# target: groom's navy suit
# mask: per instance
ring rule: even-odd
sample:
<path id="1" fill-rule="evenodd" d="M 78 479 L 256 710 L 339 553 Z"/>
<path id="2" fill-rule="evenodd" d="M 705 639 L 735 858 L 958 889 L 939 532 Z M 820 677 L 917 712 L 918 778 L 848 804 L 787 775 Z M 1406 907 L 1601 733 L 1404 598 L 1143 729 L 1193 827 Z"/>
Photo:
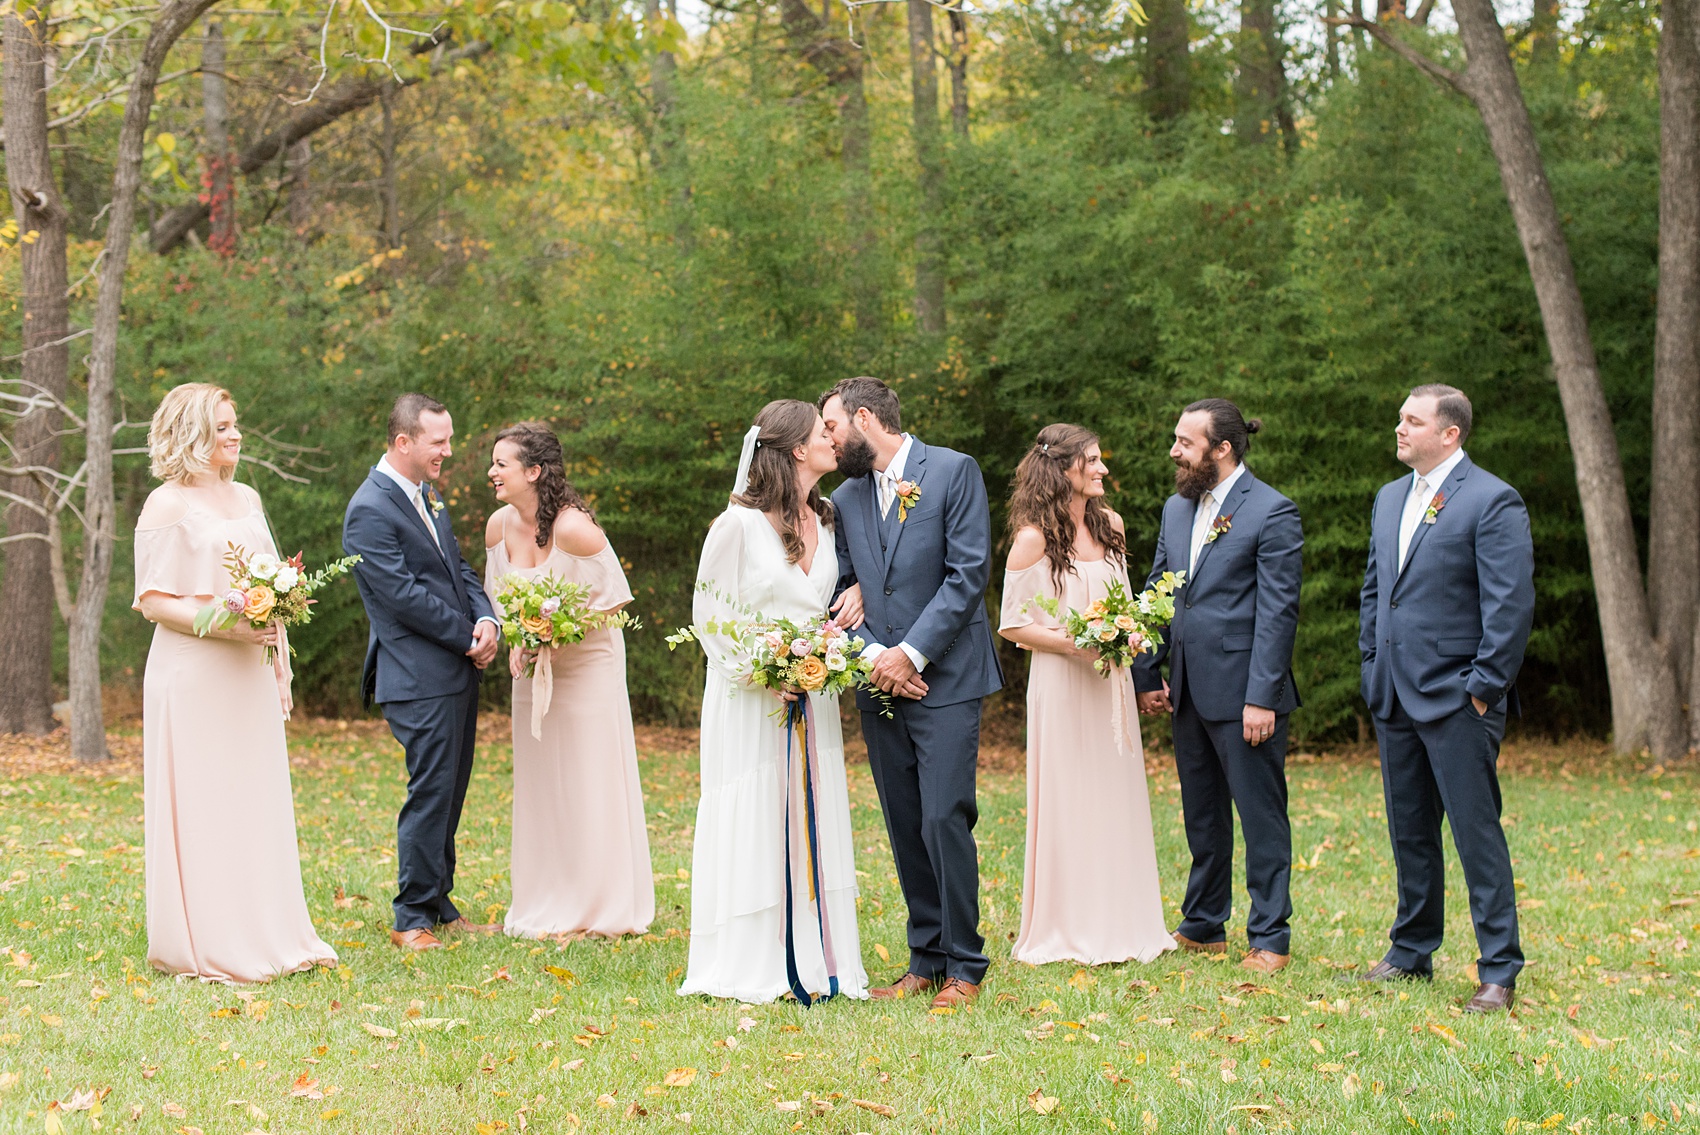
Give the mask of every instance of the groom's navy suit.
<path id="1" fill-rule="evenodd" d="M 978 465 L 964 454 L 914 440 L 902 474 L 921 489 L 919 504 L 902 519 L 895 501 L 883 518 L 873 475 L 848 479 L 832 495 L 840 576 L 835 595 L 860 582 L 865 610 L 863 636 L 892 650 L 905 642 L 925 658 L 928 693 L 920 702 L 895 696 L 887 719 L 881 703 L 865 691 L 857 693 L 871 770 L 881 802 L 908 913 L 909 971 L 928 978 L 956 978 L 980 984 L 988 965 L 978 927 L 978 860 L 972 831 L 977 819 L 976 781 L 980 699 L 1002 687 L 1002 678 L 984 605 L 992 551 L 986 489 Z"/>
<path id="2" fill-rule="evenodd" d="M 479 671 L 467 655 L 478 619 L 494 616 L 477 574 L 461 556 L 447 516 L 432 512 L 436 542 L 404 489 L 375 467 L 348 504 L 343 531 L 344 550 L 363 559 L 353 570 L 371 628 L 362 678 L 363 704 L 379 703 L 396 739 L 404 746 L 409 779 L 407 798 L 398 820 L 398 891 L 394 904 L 394 928 L 399 931 L 430 927 L 461 917 L 450 900 L 455 868 L 454 839 L 473 764 Z"/>
<path id="3" fill-rule="evenodd" d="M 1379 490 L 1359 614 L 1363 691 L 1378 733 L 1386 809 L 1398 876 L 1398 911 L 1386 960 L 1404 970 L 1427 975 L 1444 930 L 1444 888 L 1441 816 L 1448 816 L 1468 888 L 1470 907 L 1480 950 L 1478 981 L 1512 988 L 1523 963 L 1518 936 L 1512 864 L 1503 829 L 1497 759 L 1508 709 L 1517 709 L 1514 683 L 1522 663 L 1534 613 L 1533 552 L 1528 513 L 1517 491 L 1477 466 L 1465 454 L 1438 487 L 1445 498 L 1430 522 L 1417 522 L 1402 566 L 1399 559 L 1400 528 L 1414 476 L 1406 475 Z M 1488 705 L 1485 715 L 1474 711 L 1472 695 Z"/>
<path id="4" fill-rule="evenodd" d="M 1303 536 L 1299 513 L 1293 502 L 1243 468 L 1216 513 L 1229 522 L 1216 538 L 1203 544 L 1183 586 L 1176 594 L 1175 615 L 1162 647 L 1137 659 L 1132 670 L 1138 692 L 1162 690 L 1161 665 L 1168 662 L 1174 749 L 1192 865 L 1177 932 L 1198 943 L 1222 942 L 1232 909 L 1233 809 L 1237 807 L 1244 836 L 1250 909 L 1246 923 L 1249 945 L 1279 954 L 1289 954 L 1291 839 L 1284 768 L 1288 716 L 1300 703 L 1291 668 L 1299 609 Z M 1197 502 L 1174 495 L 1165 503 L 1151 578 L 1188 570 Z M 1275 712 L 1274 735 L 1255 747 L 1243 739 L 1243 711 L 1248 704 Z"/>

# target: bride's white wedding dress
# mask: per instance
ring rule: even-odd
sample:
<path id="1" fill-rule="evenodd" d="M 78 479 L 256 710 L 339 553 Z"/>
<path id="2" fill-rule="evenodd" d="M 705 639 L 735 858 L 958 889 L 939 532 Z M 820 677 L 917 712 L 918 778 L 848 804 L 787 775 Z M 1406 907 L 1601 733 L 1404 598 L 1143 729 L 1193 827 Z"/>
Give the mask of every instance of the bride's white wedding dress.
<path id="1" fill-rule="evenodd" d="M 800 763 L 794 750 L 790 755 L 792 800 L 785 802 L 787 730 L 769 714 L 781 704 L 772 692 L 745 683 L 749 663 L 726 637 L 705 635 L 702 642 L 708 661 L 701 730 L 701 792 L 693 849 L 691 933 L 687 973 L 678 992 L 766 1003 L 788 992 L 785 917 L 787 812 L 792 833 L 792 935 L 800 984 L 813 995 L 829 992 L 829 973 L 800 834 L 803 813 Z M 832 533 L 816 519 L 819 541 L 810 571 L 787 561 L 781 538 L 761 511 L 731 505 L 714 523 L 704 545 L 694 606 L 695 624 L 759 615 L 804 620 L 825 614 L 838 573 Z M 823 901 L 839 992 L 853 998 L 867 997 L 867 977 L 860 958 L 852 836 L 837 697 L 811 694 L 819 767 L 817 825 Z"/>

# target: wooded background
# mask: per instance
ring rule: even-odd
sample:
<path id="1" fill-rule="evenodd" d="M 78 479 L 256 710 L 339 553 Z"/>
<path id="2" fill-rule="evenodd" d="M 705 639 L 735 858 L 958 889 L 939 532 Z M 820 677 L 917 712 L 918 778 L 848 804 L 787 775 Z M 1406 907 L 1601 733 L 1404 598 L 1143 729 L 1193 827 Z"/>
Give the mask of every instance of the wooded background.
<path id="1" fill-rule="evenodd" d="M 458 436 L 442 485 L 467 557 L 481 566 L 490 437 L 520 417 L 549 420 L 628 570 L 646 630 L 628 635 L 633 708 L 651 721 L 694 720 L 701 662 L 661 641 L 688 613 L 700 539 L 725 502 L 743 429 L 767 399 L 814 396 L 852 373 L 886 377 L 902 395 L 907 429 L 981 460 L 1000 534 L 1012 468 L 1041 425 L 1072 420 L 1101 433 L 1138 578 L 1148 566 L 1160 504 L 1173 487 L 1168 434 L 1186 401 L 1224 395 L 1264 421 L 1248 463 L 1300 506 L 1306 537 L 1295 734 L 1307 745 L 1365 736 L 1355 641 L 1372 493 L 1405 471 L 1392 454 L 1396 409 L 1413 384 L 1449 381 L 1476 403 L 1472 458 L 1522 491 L 1534 523 L 1539 604 L 1522 686 L 1525 730 L 1616 734 L 1620 744 L 1658 744 L 1657 695 L 1623 675 L 1657 644 L 1679 701 L 1688 687 L 1700 534 L 1692 522 L 1660 518 L 1682 553 L 1642 590 L 1657 466 L 1694 479 L 1695 401 L 1658 454 L 1654 367 L 1667 243 L 1700 225 L 1679 186 L 1670 131 L 1700 120 L 1700 51 L 1653 2 L 1602 0 L 1492 22 L 1485 0 L 1355 13 L 1332 0 L 1018 2 L 960 10 L 926 4 L 727 0 L 691 12 L 594 0 L 460 1 L 381 12 L 364 5 L 196 7 L 164 61 L 145 136 L 116 351 L 111 588 L 78 568 L 89 540 L 67 508 L 51 536 L 66 565 L 55 599 L 40 499 L 51 481 L 75 504 L 89 408 L 80 330 L 92 326 L 124 159 L 120 123 L 153 9 L 20 1 L 4 21 L 6 173 L 18 224 L 0 255 L 0 378 L 16 379 L 8 432 L 11 542 L 0 548 L 0 728 L 33 730 L 67 685 L 65 614 L 97 595 L 102 679 L 139 687 L 151 627 L 130 610 L 130 527 L 148 490 L 144 424 L 164 390 L 190 380 L 232 390 L 248 440 L 243 477 L 261 490 L 283 550 L 337 556 L 343 504 L 380 453 L 390 399 L 413 388 L 450 405 Z M 1521 88 L 1598 367 L 1592 469 L 1618 467 L 1622 484 L 1583 476 L 1624 525 L 1586 527 L 1576 471 L 1583 404 L 1561 398 L 1553 313 L 1527 216 L 1508 206 L 1516 121 L 1495 119 Z M 297 702 L 318 713 L 355 713 L 366 626 L 354 587 L 337 587 L 295 642 Z M 1610 553 L 1635 556 L 1599 593 L 1631 597 L 1621 672 L 1610 684 L 1594 579 Z M 1490 55 L 1501 36 L 1517 83 L 1470 86 Z M 59 367 L 61 408 L 18 402 Z M 1672 363 L 1672 389 L 1700 389 L 1698 356 Z M 31 43 L 45 121 L 29 121 Z"/>

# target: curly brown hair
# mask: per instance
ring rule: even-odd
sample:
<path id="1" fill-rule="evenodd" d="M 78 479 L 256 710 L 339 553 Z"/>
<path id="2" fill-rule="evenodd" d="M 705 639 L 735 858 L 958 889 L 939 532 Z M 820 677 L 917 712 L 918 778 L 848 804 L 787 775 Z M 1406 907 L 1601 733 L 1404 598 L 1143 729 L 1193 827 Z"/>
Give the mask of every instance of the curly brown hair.
<path id="1" fill-rule="evenodd" d="M 563 448 L 556 434 L 542 421 L 526 421 L 507 426 L 496 435 L 495 442 L 510 441 L 517 447 L 519 464 L 524 468 L 540 467 L 542 471 L 534 485 L 538 499 L 535 540 L 538 548 L 550 547 L 555 519 L 566 509 L 578 509 L 595 521 L 594 510 L 565 476 Z"/>
<path id="2" fill-rule="evenodd" d="M 1059 422 L 1043 428 L 1017 467 L 1009 510 L 1009 527 L 1012 535 L 1025 526 L 1037 527 L 1042 534 L 1053 581 L 1060 591 L 1064 575 L 1076 573 L 1073 561 L 1075 526 L 1070 507 L 1074 492 L 1067 471 L 1083 462 L 1087 449 L 1100 441 L 1097 435 L 1079 426 Z M 1101 497 L 1087 497 L 1084 522 L 1094 538 L 1106 549 L 1106 556 L 1116 561 L 1126 561 L 1126 536 L 1117 530 Z"/>
<path id="3" fill-rule="evenodd" d="M 833 526 L 832 507 L 815 485 L 804 499 L 800 493 L 793 450 L 808 444 L 819 423 L 819 414 L 812 404 L 792 399 L 780 399 L 768 403 L 755 418 L 754 425 L 760 428 L 745 493 L 731 497 L 732 503 L 786 518 L 781 537 L 789 563 L 799 563 L 806 548 L 797 527 L 804 508 L 812 509 L 829 529 Z"/>

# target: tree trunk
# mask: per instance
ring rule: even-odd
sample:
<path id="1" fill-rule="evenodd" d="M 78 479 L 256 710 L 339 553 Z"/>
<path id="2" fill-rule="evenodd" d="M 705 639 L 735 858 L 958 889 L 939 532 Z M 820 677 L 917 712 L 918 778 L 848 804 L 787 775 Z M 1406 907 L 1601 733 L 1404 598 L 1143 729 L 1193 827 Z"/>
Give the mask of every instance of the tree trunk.
<path id="1" fill-rule="evenodd" d="M 228 110 L 225 73 L 225 43 L 220 22 L 213 20 L 208 23 L 202 51 L 202 82 L 204 129 L 206 145 L 204 194 L 203 201 L 208 207 L 211 225 L 207 247 L 222 256 L 231 256 L 236 252 L 237 240 L 233 171 L 234 157 L 228 134 Z"/>
<path id="2" fill-rule="evenodd" d="M 1338 82 L 1340 75 L 1339 37 L 1340 31 L 1333 21 L 1339 17 L 1340 11 L 1339 0 L 1324 0 L 1325 68 L 1330 84 Z"/>
<path id="3" fill-rule="evenodd" d="M 113 462 L 115 368 L 124 286 L 140 185 L 144 143 L 161 67 L 172 45 L 218 0 L 170 0 L 159 9 L 144 45 L 131 82 L 117 144 L 113 188 L 88 367 L 86 424 L 86 478 L 81 578 L 69 638 L 72 755 L 83 761 L 100 760 L 107 756 L 102 708 L 100 637 L 116 537 Z"/>
<path id="4" fill-rule="evenodd" d="M 20 235 L 35 232 L 34 242 L 20 242 L 23 321 L 21 379 L 59 400 L 67 391 L 68 353 L 67 234 L 68 215 L 51 168 L 47 122 L 45 34 L 51 6 L 45 1 L 20 4 L 5 14 L 3 25 L 3 105 L 7 180 Z M 4 574 L 0 586 L 0 712 L 0 732 L 43 734 L 54 728 L 52 676 L 53 591 L 46 515 L 16 502 L 5 510 Z M 59 459 L 60 412 L 45 405 L 20 419 L 12 429 L 13 452 L 0 454 L 0 463 L 55 468 Z M 46 486 L 34 476 L 17 476 L 3 481 L 9 491 L 37 504 L 46 500 Z"/>
<path id="5" fill-rule="evenodd" d="M 1185 116 L 1190 108 L 1190 24 L 1186 0 L 1152 0 L 1147 6 L 1149 21 L 1147 36 L 1148 68 L 1148 105 L 1151 116 L 1162 123 Z"/>
<path id="6" fill-rule="evenodd" d="M 341 83 L 300 107 L 277 129 L 269 131 L 242 151 L 236 171 L 244 177 L 260 170 L 286 150 L 346 115 L 363 109 L 378 99 L 385 86 L 396 87 L 396 80 L 386 70 L 380 78 L 358 78 Z M 176 248 L 196 225 L 207 219 L 208 209 L 205 203 L 193 202 L 169 210 L 150 227 L 148 237 L 155 253 L 162 255 Z M 459 61 L 476 58 L 488 52 L 491 46 L 486 41 L 477 41 L 434 58 L 427 76 L 432 77 Z M 404 79 L 399 85 L 405 87 L 423 81 L 418 76 Z"/>
<path id="7" fill-rule="evenodd" d="M 1661 147 L 1658 308 L 1654 356 L 1652 485 L 1650 504 L 1648 594 L 1655 633 L 1673 657 L 1679 690 L 1690 691 L 1688 733 L 1690 747 L 1700 746 L 1700 678 L 1694 667 L 1695 630 L 1700 612 L 1700 44 L 1693 33 L 1698 8 L 1694 0 L 1665 0 L 1659 56 Z"/>
<path id="8" fill-rule="evenodd" d="M 285 161 L 288 173 L 289 193 L 287 204 L 287 215 L 290 226 L 298 237 L 306 238 L 309 234 L 314 220 L 314 206 L 312 190 L 311 171 L 313 152 L 310 139 L 302 138 L 289 147 Z"/>
<path id="9" fill-rule="evenodd" d="M 1469 64 L 1460 85 L 1479 110 L 1498 165 L 1536 291 L 1573 453 L 1608 666 L 1616 748 L 1629 752 L 1648 744 L 1661 761 L 1681 754 L 1687 746 L 1672 651 L 1655 639 L 1618 447 L 1567 242 L 1528 113 L 1491 0 L 1454 0 L 1453 8 Z"/>
<path id="10" fill-rule="evenodd" d="M 849 235 L 852 269 L 851 292 L 858 332 L 865 337 L 877 331 L 882 323 L 877 272 L 878 245 L 873 223 L 871 161 L 871 129 L 865 91 L 862 51 L 846 36 L 837 35 L 828 15 L 819 15 L 803 0 L 780 0 L 781 24 L 789 41 L 802 58 L 826 78 L 832 88 L 839 113 L 841 134 L 841 161 L 844 174 L 846 229 Z"/>
<path id="11" fill-rule="evenodd" d="M 932 5 L 926 0 L 907 0 L 909 53 L 911 66 L 912 136 L 916 155 L 919 208 L 915 240 L 915 278 L 914 309 L 919 329 L 926 334 L 941 334 L 945 327 L 944 279 L 945 265 L 939 226 L 944 200 Z"/>
<path id="12" fill-rule="evenodd" d="M 951 86 L 952 131 L 958 138 L 969 139 L 969 94 L 968 87 L 969 31 L 965 13 L 957 7 L 947 8 L 950 38 L 950 53 L 948 63 Z"/>
<path id="13" fill-rule="evenodd" d="M 1277 32 L 1274 0 L 1241 0 L 1241 26 L 1236 46 L 1237 67 L 1235 131 L 1243 141 L 1256 142 L 1270 138 L 1279 130 L 1289 150 L 1296 145 L 1296 127 L 1285 104 L 1286 88 L 1282 58 L 1283 46 Z"/>
<path id="14" fill-rule="evenodd" d="M 382 229 L 388 248 L 393 250 L 401 247 L 401 229 L 398 176 L 396 166 L 396 152 L 397 134 L 394 119 L 394 90 L 392 84 L 386 84 L 380 90 L 379 99 L 381 111 L 380 156 L 381 163 L 380 191 L 383 214 Z"/>
<path id="15" fill-rule="evenodd" d="M 1531 61 L 1537 68 L 1550 69 L 1557 67 L 1559 53 L 1559 30 L 1560 8 L 1558 0 L 1533 0 L 1530 36 L 1531 48 Z"/>

